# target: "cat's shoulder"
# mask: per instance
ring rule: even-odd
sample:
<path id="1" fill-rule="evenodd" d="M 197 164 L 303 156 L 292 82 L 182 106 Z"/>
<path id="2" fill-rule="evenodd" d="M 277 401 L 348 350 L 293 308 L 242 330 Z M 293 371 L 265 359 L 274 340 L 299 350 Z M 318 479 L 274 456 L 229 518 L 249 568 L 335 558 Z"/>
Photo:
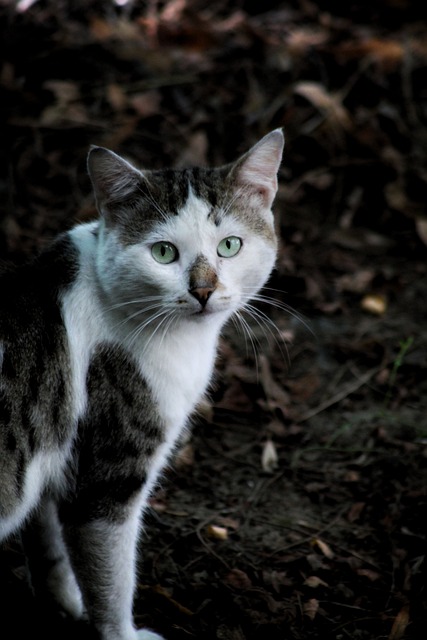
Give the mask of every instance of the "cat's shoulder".
<path id="1" fill-rule="evenodd" d="M 0 319 L 2 324 L 15 317 L 15 322 L 20 318 L 28 323 L 41 312 L 47 312 L 49 308 L 56 306 L 60 293 L 70 287 L 74 282 L 78 268 L 78 253 L 69 235 L 65 233 L 56 238 L 48 247 L 37 256 L 21 265 L 15 266 L 4 264 L 0 268 Z"/>

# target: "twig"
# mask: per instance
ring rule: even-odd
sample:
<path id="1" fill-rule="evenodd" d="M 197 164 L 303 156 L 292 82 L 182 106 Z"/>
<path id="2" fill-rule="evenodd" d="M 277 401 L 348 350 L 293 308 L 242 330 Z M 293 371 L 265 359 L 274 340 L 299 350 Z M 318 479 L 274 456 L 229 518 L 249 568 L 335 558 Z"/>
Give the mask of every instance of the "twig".
<path id="1" fill-rule="evenodd" d="M 382 366 L 380 367 L 375 367 L 351 383 L 347 384 L 344 388 L 339 391 L 331 397 L 323 402 L 315 408 L 305 413 L 302 417 L 298 419 L 298 423 L 306 421 L 330 407 L 338 403 L 356 391 L 363 386 L 375 375 L 381 370 Z"/>

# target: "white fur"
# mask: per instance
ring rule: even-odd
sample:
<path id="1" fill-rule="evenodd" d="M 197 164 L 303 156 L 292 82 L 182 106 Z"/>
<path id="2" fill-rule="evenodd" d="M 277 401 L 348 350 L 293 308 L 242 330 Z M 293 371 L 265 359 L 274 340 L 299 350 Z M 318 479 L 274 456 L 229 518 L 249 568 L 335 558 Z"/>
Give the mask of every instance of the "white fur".
<path id="1" fill-rule="evenodd" d="M 166 427 L 166 439 L 153 458 L 144 495 L 145 499 L 186 423 L 189 415 L 203 396 L 211 378 L 214 365 L 218 337 L 222 327 L 229 317 L 264 284 L 274 264 L 275 251 L 265 238 L 255 236 L 238 217 L 224 216 L 219 226 L 208 218 L 209 206 L 190 191 L 187 203 L 179 214 L 161 222 L 141 243 L 126 247 L 121 244 L 114 229 L 106 229 L 102 222 L 82 225 L 72 230 L 71 237 L 79 251 L 81 265 L 76 284 L 63 298 L 63 314 L 70 346 L 75 414 L 76 419 L 83 414 L 86 404 L 86 376 L 91 354 L 98 343 L 121 341 L 136 362 L 153 395 Z M 199 255 L 203 255 L 218 275 L 218 286 L 209 300 L 205 313 L 199 315 L 200 303 L 188 292 L 188 270 Z M 162 299 L 159 303 L 175 317 L 170 326 L 160 318 L 138 335 L 138 325 L 148 319 L 144 309 L 151 304 L 143 301 L 146 286 L 153 288 Z M 152 244 L 160 240 L 171 242 L 179 249 L 179 260 L 167 265 L 157 263 L 150 252 Z M 217 247 L 221 240 L 231 235 L 242 237 L 243 247 L 239 254 L 228 260 L 217 255 Z M 101 303 L 95 294 L 94 280 L 97 280 L 107 302 Z M 128 308 L 135 309 L 135 320 L 129 319 L 124 314 Z M 98 240 L 93 233 L 96 223 L 100 225 Z M 119 302 L 123 304 L 122 311 L 115 310 Z"/>
<path id="2" fill-rule="evenodd" d="M 81 620 L 84 616 L 84 609 L 81 592 L 78 586 L 75 575 L 68 560 L 65 556 L 64 559 L 54 564 L 48 576 L 47 582 L 47 586 L 51 594 L 53 595 L 56 602 L 63 611 L 72 618 L 76 620 Z"/>
<path id="3" fill-rule="evenodd" d="M 147 629 L 141 629 L 136 632 L 136 639 L 139 640 L 164 640 L 163 637 Z"/>
<path id="4" fill-rule="evenodd" d="M 59 606 L 60 610 L 66 613 L 76 620 L 84 618 L 84 610 L 81 592 L 71 566 L 67 550 L 64 543 L 62 532 L 62 527 L 59 520 L 55 503 L 52 499 L 46 497 L 37 513 L 38 527 L 40 534 L 40 541 L 48 570 L 46 585 L 53 599 Z"/>
<path id="5" fill-rule="evenodd" d="M 134 568 L 136 564 L 137 539 L 139 530 L 139 518 L 140 506 L 138 501 L 134 503 L 131 516 L 122 524 L 105 523 L 99 520 L 87 523 L 80 531 L 80 539 L 73 542 L 73 546 L 76 554 L 75 562 L 82 565 L 84 571 L 91 571 L 94 582 L 96 583 L 98 569 L 101 568 L 103 576 L 98 578 L 99 584 L 97 596 L 104 598 L 102 604 L 104 611 L 103 622 L 98 624 L 97 629 L 101 637 L 105 639 L 135 640 L 139 637 L 134 627 L 131 616 L 132 606 L 135 584 L 135 573 Z M 105 580 L 106 576 L 113 578 L 107 584 Z M 90 618 L 90 609 L 88 613 Z"/>
<path id="6" fill-rule="evenodd" d="M 188 417 L 202 397 L 211 378 L 216 350 L 217 327 L 195 326 L 191 332 L 182 324 L 178 329 L 163 337 L 159 336 L 152 340 L 150 346 L 141 359 L 140 365 L 142 373 L 151 388 L 159 410 L 166 424 L 166 439 L 156 452 L 151 464 L 144 492 L 144 501 L 146 500 L 159 473 L 165 465 L 168 457 L 186 425 Z"/>
<path id="7" fill-rule="evenodd" d="M 12 515 L 8 518 L 0 519 L 0 540 L 6 537 L 22 526 L 29 513 L 36 507 L 40 500 L 40 497 L 45 487 L 49 486 L 53 487 L 62 485 L 64 480 L 63 475 L 63 471 L 69 452 L 70 443 L 66 449 L 49 451 L 48 453 L 40 452 L 32 459 L 26 471 L 22 494 L 22 498 Z"/>
<path id="8" fill-rule="evenodd" d="M 83 415 L 87 405 L 86 377 L 91 355 L 96 344 L 110 338 L 103 324 L 103 312 L 93 292 L 94 284 L 94 278 L 93 255 L 96 250 L 96 241 L 93 232 L 99 223 L 95 222 L 76 227 L 69 233 L 79 252 L 80 267 L 76 283 L 62 296 L 62 313 L 68 339 L 71 362 L 74 419 L 76 420 Z"/>

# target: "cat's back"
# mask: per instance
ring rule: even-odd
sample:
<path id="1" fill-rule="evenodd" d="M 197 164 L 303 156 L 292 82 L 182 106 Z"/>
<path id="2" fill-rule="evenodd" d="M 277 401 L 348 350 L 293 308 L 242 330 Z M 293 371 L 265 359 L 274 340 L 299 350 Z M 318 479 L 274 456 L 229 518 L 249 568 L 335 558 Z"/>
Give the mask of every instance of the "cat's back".
<path id="1" fill-rule="evenodd" d="M 0 407 L 3 417 L 0 421 L 2 428 L 16 432 L 21 429 L 29 433 L 38 421 L 46 423 L 47 413 L 54 411 L 66 394 L 68 357 L 66 335 L 62 314 L 60 300 L 62 292 L 72 287 L 76 269 L 76 254 L 68 238 L 65 234 L 32 262 L 0 275 Z"/>
<path id="2" fill-rule="evenodd" d="M 5 272 L 0 277 L 0 538 L 14 529 L 36 501 L 41 489 L 50 478 L 57 477 L 63 463 L 65 447 L 70 439 L 70 409 L 71 405 L 69 363 L 65 326 L 62 317 L 60 299 L 62 293 L 74 285 L 76 266 L 76 254 L 68 238 L 64 234 L 33 262 Z"/>
<path id="3" fill-rule="evenodd" d="M 5 267 L 0 270 L 0 336 L 13 342 L 19 339 L 22 331 L 33 330 L 39 324 L 57 323 L 59 319 L 58 302 L 60 294 L 73 284 L 77 268 L 77 253 L 67 234 L 63 234 L 42 253 L 30 262 L 17 267 Z"/>

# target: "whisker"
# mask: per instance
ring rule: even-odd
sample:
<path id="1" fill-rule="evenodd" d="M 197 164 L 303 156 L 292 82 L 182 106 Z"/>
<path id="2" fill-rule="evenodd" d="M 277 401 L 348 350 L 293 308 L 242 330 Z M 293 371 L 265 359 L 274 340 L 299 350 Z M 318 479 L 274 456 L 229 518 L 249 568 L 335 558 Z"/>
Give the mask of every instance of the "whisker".
<path id="1" fill-rule="evenodd" d="M 113 311 L 117 311 L 126 307 L 133 305 L 141 305 L 145 303 L 152 302 L 159 302 L 163 300 L 163 296 L 157 295 L 159 296 L 145 296 L 142 298 L 137 298 L 130 300 L 113 304 L 104 308 L 100 310 L 95 319 L 96 320 L 100 320 L 104 319 L 109 312 Z M 155 307 L 155 304 L 140 310 L 141 312 L 150 310 Z M 134 314 L 126 317 L 122 322 L 125 323 L 128 319 L 132 319 L 134 316 Z M 136 316 L 138 313 L 136 311 Z"/>
<path id="2" fill-rule="evenodd" d="M 241 322 L 239 311 L 236 311 L 231 317 L 230 319 L 236 329 L 236 331 L 240 332 L 243 336 L 245 342 L 246 354 L 248 357 L 249 352 L 247 336 L 247 331 Z M 252 348 L 253 350 L 253 345 Z"/>
<path id="3" fill-rule="evenodd" d="M 147 307 L 142 308 L 127 316 L 113 326 L 113 329 L 118 329 L 139 316 L 143 315 L 153 310 L 163 307 L 163 304 L 154 304 Z M 150 322 L 151 320 L 149 317 L 148 321 Z"/>
<path id="4" fill-rule="evenodd" d="M 163 312 L 164 316 L 160 322 L 157 325 L 153 331 L 144 345 L 144 351 L 146 350 L 156 334 L 161 328 L 166 321 L 167 323 L 163 330 L 163 333 L 161 339 L 161 343 L 164 341 L 165 333 L 169 327 L 172 320 L 176 318 L 174 315 L 173 310 L 164 310 Z M 163 314 L 158 314 L 156 319 L 162 315 Z M 167 322 L 169 320 L 170 322 Z"/>
<path id="5" fill-rule="evenodd" d="M 130 347 L 133 345 L 144 330 L 151 324 L 163 316 L 167 316 L 167 315 L 172 312 L 166 309 L 163 309 L 157 313 L 156 313 L 151 316 L 144 322 L 140 325 L 137 326 L 134 330 L 130 332 L 126 339 Z M 163 322 L 165 318 L 158 324 L 153 333 L 150 337 L 148 341 L 144 346 L 145 348 L 158 328 Z"/>
<path id="6" fill-rule="evenodd" d="M 270 317 L 262 311 L 249 303 L 246 303 L 243 308 L 258 325 L 263 332 L 268 341 L 270 336 L 276 344 L 284 360 L 290 365 L 290 357 L 286 342 L 283 337 L 278 327 Z M 286 354 L 284 352 L 281 345 L 284 345 Z"/>
<path id="7" fill-rule="evenodd" d="M 123 317 L 118 320 L 111 328 L 117 332 L 130 323 L 137 323 L 135 327 L 131 327 L 125 338 L 130 348 L 133 347 L 140 337 L 143 332 L 151 325 L 153 329 L 147 337 L 144 347 L 145 350 L 159 330 L 162 330 L 162 342 L 175 317 L 174 310 L 170 308 L 164 300 L 164 296 L 158 295 L 153 295 L 133 299 L 111 305 L 104 310 L 107 312 L 117 312 L 123 311 Z M 139 305 L 136 310 L 130 313 L 129 311 L 134 305 Z"/>
<path id="8" fill-rule="evenodd" d="M 136 304 L 142 304 L 148 302 L 155 302 L 163 300 L 163 297 L 159 295 L 155 296 L 145 296 L 142 298 L 137 298 L 123 302 L 117 303 L 113 305 L 106 307 L 106 312 L 110 311 L 120 309 L 120 308 Z"/>
<path id="9" fill-rule="evenodd" d="M 177 316 L 172 312 L 174 311 L 170 311 L 168 319 L 165 326 L 163 327 L 162 334 L 159 344 L 160 349 L 162 345 L 165 337 L 170 328 L 173 323 L 173 322 L 177 320 Z"/>
<path id="10" fill-rule="evenodd" d="M 238 320 L 242 329 L 243 333 L 245 337 L 245 343 L 247 348 L 246 336 L 248 337 L 251 345 L 254 357 L 255 365 L 255 369 L 258 375 L 259 368 L 258 365 L 258 352 L 257 345 L 259 345 L 259 341 L 254 334 L 245 318 L 242 316 L 241 311 L 237 310 L 234 315 Z"/>
<path id="11" fill-rule="evenodd" d="M 310 326 L 307 320 L 298 312 L 294 308 L 287 304 L 270 296 L 265 295 L 261 293 L 257 293 L 250 296 L 251 300 L 266 304 L 281 311 L 283 311 L 303 325 L 306 330 L 310 332 L 313 336 L 315 335 L 313 330 Z M 269 289 L 271 290 L 279 292 L 280 290 Z"/>

